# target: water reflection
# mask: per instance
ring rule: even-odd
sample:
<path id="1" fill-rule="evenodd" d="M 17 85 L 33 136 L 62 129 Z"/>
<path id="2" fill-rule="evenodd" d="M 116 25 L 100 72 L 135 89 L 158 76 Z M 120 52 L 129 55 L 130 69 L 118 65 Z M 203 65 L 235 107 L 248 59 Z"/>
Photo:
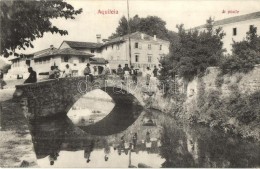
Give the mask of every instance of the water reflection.
<path id="1" fill-rule="evenodd" d="M 38 159 L 38 165 L 41 167 L 121 167 L 138 166 L 161 167 L 260 167 L 259 160 L 259 143 L 254 143 L 246 141 L 234 136 L 228 135 L 216 130 L 210 130 L 206 127 L 198 126 L 189 127 L 182 124 L 178 124 L 173 119 L 158 112 L 147 112 L 143 111 L 139 117 L 128 127 L 122 122 L 111 120 L 116 124 L 111 128 L 123 126 L 124 130 L 117 130 L 120 132 L 110 135 L 94 135 L 89 132 L 92 128 L 85 128 L 81 126 L 77 126 L 67 117 L 45 121 L 41 121 L 31 124 L 31 131 L 36 154 Z M 134 106 L 129 111 L 118 108 L 115 104 L 114 111 L 120 117 L 114 116 L 109 116 L 105 117 L 120 119 L 123 112 L 130 112 L 135 110 Z M 111 129 L 104 123 L 98 125 L 103 127 L 102 129 L 109 132 Z M 129 117 L 130 121 L 135 117 Z M 98 131 L 93 128 L 92 132 Z"/>
<path id="2" fill-rule="evenodd" d="M 93 124 L 101 120 L 111 112 L 115 105 L 112 99 L 109 95 L 104 92 L 100 90 L 94 90 L 86 94 L 75 103 L 72 107 L 67 114 L 67 115 L 76 126 L 87 126 L 91 124 Z M 99 106 L 101 105 L 106 105 L 104 106 Z"/>

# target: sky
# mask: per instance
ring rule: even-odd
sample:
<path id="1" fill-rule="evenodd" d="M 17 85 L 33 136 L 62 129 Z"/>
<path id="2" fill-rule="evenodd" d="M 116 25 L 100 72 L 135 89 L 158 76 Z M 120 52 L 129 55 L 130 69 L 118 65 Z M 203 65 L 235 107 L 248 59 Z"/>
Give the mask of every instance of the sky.
<path id="1" fill-rule="evenodd" d="M 216 1 L 210 0 L 204 1 L 198 0 L 194 1 L 190 0 L 178 0 L 180 1 L 172 0 L 129 0 L 130 18 L 137 14 L 139 17 L 154 16 L 158 16 L 167 23 L 166 25 L 167 29 L 176 31 L 176 25 L 183 23 L 185 28 L 190 28 L 204 24 L 211 15 L 216 20 L 245 14 L 260 11 L 260 0 L 250 1 L 227 0 L 223 1 L 218 0 Z M 58 48 L 63 40 L 80 41 L 96 42 L 96 34 L 101 34 L 101 38 L 108 38 L 116 29 L 118 22 L 123 15 L 127 16 L 127 0 L 66 0 L 66 2 L 74 6 L 75 9 L 82 8 L 84 11 L 73 20 L 58 19 L 52 20 L 53 25 L 68 31 L 69 35 L 65 36 L 61 36 L 58 34 L 45 33 L 44 37 L 33 42 L 34 47 L 33 49 L 29 48 L 20 52 L 27 53 L 31 53 L 48 48 L 51 44 Z M 118 14 L 102 14 L 98 12 L 101 11 L 113 10 L 118 11 Z M 227 13 L 229 11 L 237 11 L 234 13 Z M 224 9 L 226 13 L 222 13 Z"/>

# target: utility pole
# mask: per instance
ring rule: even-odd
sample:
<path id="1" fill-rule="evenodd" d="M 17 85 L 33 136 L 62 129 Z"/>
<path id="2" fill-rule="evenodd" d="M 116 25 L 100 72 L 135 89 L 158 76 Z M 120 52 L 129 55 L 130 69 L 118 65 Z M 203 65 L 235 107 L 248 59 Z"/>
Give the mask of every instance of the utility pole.
<path id="1" fill-rule="evenodd" d="M 127 6 L 128 20 L 128 32 L 129 46 L 129 64 L 130 68 L 132 64 L 131 57 L 131 43 L 130 32 L 131 34 L 130 27 L 130 23 L 129 8 L 129 0 L 127 0 Z"/>

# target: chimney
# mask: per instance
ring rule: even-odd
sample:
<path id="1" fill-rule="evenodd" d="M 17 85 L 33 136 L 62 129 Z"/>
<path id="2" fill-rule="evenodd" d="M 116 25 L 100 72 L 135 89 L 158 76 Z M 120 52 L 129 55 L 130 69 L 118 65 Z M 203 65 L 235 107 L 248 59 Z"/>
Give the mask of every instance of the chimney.
<path id="1" fill-rule="evenodd" d="M 154 38 L 154 41 L 158 40 L 157 39 L 155 34 L 153 38 Z"/>
<path id="2" fill-rule="evenodd" d="M 144 39 L 144 35 L 145 34 L 141 33 L 141 39 Z"/>
<path id="3" fill-rule="evenodd" d="M 101 43 L 101 34 L 97 34 L 96 36 L 97 40 L 97 43 Z"/>

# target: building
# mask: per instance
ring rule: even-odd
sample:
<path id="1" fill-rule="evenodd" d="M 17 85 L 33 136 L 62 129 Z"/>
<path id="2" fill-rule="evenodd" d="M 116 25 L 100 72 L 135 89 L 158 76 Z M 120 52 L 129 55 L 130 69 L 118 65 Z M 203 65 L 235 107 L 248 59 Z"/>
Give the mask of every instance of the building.
<path id="1" fill-rule="evenodd" d="M 5 79 L 19 79 L 25 77 L 27 77 L 29 75 L 28 71 L 28 67 L 30 67 L 32 63 L 31 61 L 34 55 L 35 54 L 28 54 L 30 55 L 25 55 L 22 57 L 13 58 L 8 61 L 10 61 L 12 62 L 11 67 L 8 71 L 6 75 L 5 74 Z"/>
<path id="2" fill-rule="evenodd" d="M 130 35 L 131 57 L 131 62 L 134 67 L 144 71 L 146 67 L 152 67 L 159 64 L 159 59 L 169 53 L 169 48 L 170 42 L 157 38 L 155 34 L 153 37 L 140 32 L 136 32 L 131 34 L 109 40 L 104 40 L 104 44 L 100 42 L 101 36 L 97 34 L 97 43 L 84 42 L 68 41 L 63 41 L 60 47 L 60 49 L 69 47 L 78 50 L 91 53 L 91 54 L 96 55 L 91 59 L 99 58 L 103 58 L 108 61 L 111 69 L 117 69 L 118 65 L 120 64 L 123 66 L 130 63 L 129 50 L 129 37 Z"/>
<path id="3" fill-rule="evenodd" d="M 48 49 L 47 49 L 43 52 L 38 52 L 34 54 L 32 67 L 36 70 L 38 74 L 42 75 L 47 74 L 50 70 L 51 66 L 58 66 L 58 67 L 61 71 L 64 70 L 66 65 L 67 65 L 71 68 L 73 76 L 83 75 L 83 72 L 86 66 L 86 64 L 90 62 L 90 57 L 92 57 L 95 55 L 85 52 L 84 52 L 70 48 L 68 48 L 56 49 L 52 47 Z"/>
<path id="4" fill-rule="evenodd" d="M 77 76 L 78 75 L 83 75 L 83 72 L 86 66 L 86 64 L 90 62 L 90 57 L 92 57 L 95 55 L 84 52 L 70 48 L 66 48 L 60 49 L 54 48 L 51 44 L 51 47 L 34 53 L 22 58 L 21 57 L 12 59 L 10 60 L 12 63 L 11 68 L 8 72 L 5 79 L 27 78 L 29 75 L 28 71 L 28 67 L 32 67 L 37 72 L 38 76 L 39 79 L 43 78 L 49 73 L 51 66 L 58 66 L 59 70 L 64 70 L 66 65 L 68 64 L 72 70 L 73 75 Z"/>
<path id="5" fill-rule="evenodd" d="M 12 59 L 12 66 L 7 75 L 13 78 L 19 77 L 28 78 L 28 67 L 32 67 L 36 71 L 38 75 L 47 75 L 50 70 L 50 67 L 54 65 L 59 67 L 60 71 L 61 70 L 65 69 L 65 65 L 69 65 L 72 70 L 74 76 L 78 76 L 82 75 L 87 63 L 91 63 L 92 67 L 97 65 L 99 72 L 102 71 L 104 65 L 108 62 L 111 70 L 115 71 L 120 63 L 123 66 L 130 63 L 129 48 L 129 43 L 131 48 L 131 62 L 134 67 L 139 70 L 144 71 L 148 67 L 152 68 L 154 66 L 159 64 L 159 59 L 163 57 L 169 53 L 169 42 L 158 38 L 157 39 L 155 34 L 153 37 L 140 32 L 136 32 L 131 34 L 109 40 L 103 40 L 103 43 L 101 43 L 101 35 L 97 35 L 97 43 L 89 42 L 63 41 L 58 49 L 51 46 L 51 47 L 35 53 L 31 54 L 26 57 L 22 58 L 18 58 Z M 128 40 L 130 35 L 130 41 Z"/>
<path id="6" fill-rule="evenodd" d="M 223 48 L 227 50 L 227 53 L 231 53 L 232 48 L 233 40 L 237 42 L 242 40 L 245 39 L 246 35 L 246 34 L 252 27 L 253 26 L 257 28 L 257 34 L 260 35 L 259 28 L 260 30 L 260 12 L 255 12 L 249 14 L 232 17 L 216 21 L 215 21 L 213 25 L 215 29 L 221 27 L 226 34 L 226 35 L 223 39 Z M 197 29 L 197 30 L 201 31 L 205 30 L 206 24 L 202 25 L 191 29 L 193 30 Z"/>

